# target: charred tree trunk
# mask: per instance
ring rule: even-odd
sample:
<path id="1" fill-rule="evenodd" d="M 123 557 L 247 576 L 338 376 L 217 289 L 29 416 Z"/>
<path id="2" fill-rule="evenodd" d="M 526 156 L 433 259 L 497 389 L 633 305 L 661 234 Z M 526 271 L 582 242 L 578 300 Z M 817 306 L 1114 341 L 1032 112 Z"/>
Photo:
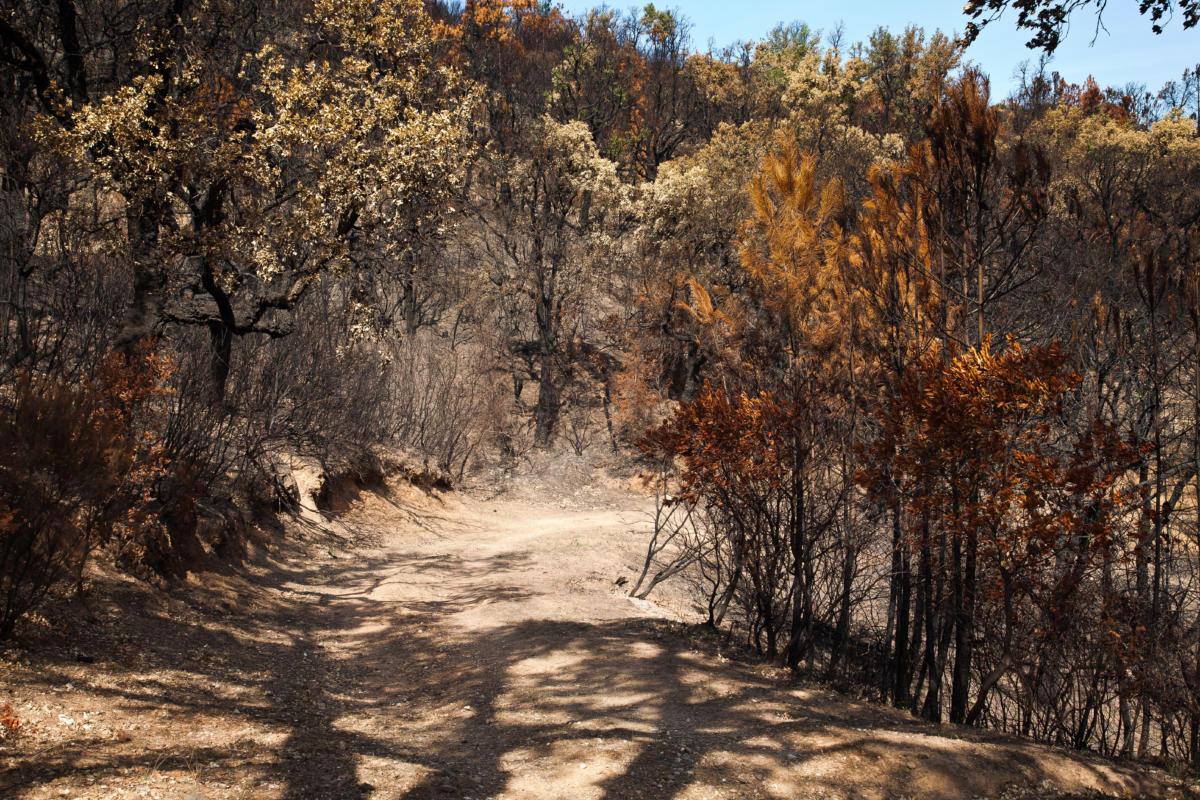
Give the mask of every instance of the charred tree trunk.
<path id="1" fill-rule="evenodd" d="M 965 559 L 962 565 L 961 598 L 957 605 L 955 625 L 955 654 L 950 711 L 950 722 L 961 724 L 966 721 L 973 652 L 976 580 L 977 537 L 974 531 L 969 531 L 966 537 Z"/>
<path id="2" fill-rule="evenodd" d="M 159 320 L 160 305 L 165 282 L 165 274 L 159 261 L 158 247 L 165 202 L 161 197 L 151 196 L 130 207 L 125 215 L 129 239 L 129 253 L 133 276 L 131 302 L 125 313 L 115 346 L 127 356 L 131 355 L 145 342 L 152 338 Z"/>
<path id="3" fill-rule="evenodd" d="M 892 561 L 895 566 L 894 579 L 897 583 L 896 624 L 892 664 L 893 692 L 893 705 L 899 708 L 907 708 L 910 701 L 910 683 L 911 669 L 909 665 L 909 645 L 912 584 L 911 571 L 911 562 L 908 550 L 902 538 L 897 543 L 897 549 Z"/>
<path id="4" fill-rule="evenodd" d="M 891 508 L 892 530 L 891 556 L 888 609 L 886 625 L 881 658 L 883 665 L 880 677 L 880 690 L 881 700 L 886 702 L 892 694 L 894 686 L 894 666 L 892 656 L 892 646 L 894 639 L 900 595 L 901 545 L 901 523 L 899 502 L 895 502 Z"/>
<path id="5" fill-rule="evenodd" d="M 793 584 L 793 604 L 790 636 L 786 656 L 787 666 L 794 671 L 798 670 L 809 649 L 811 633 L 811 588 L 809 582 L 809 547 L 807 541 L 805 494 L 803 475 L 803 460 L 799 443 L 794 443 L 794 454 L 792 500 L 790 527 L 790 545 L 792 558 Z"/>
<path id="6" fill-rule="evenodd" d="M 557 377 L 552 358 L 544 356 L 540 368 L 538 397 L 535 409 L 535 442 L 540 447 L 548 447 L 552 442 L 559 414 L 560 400 L 557 384 Z"/>
<path id="7" fill-rule="evenodd" d="M 209 383 L 210 401 L 215 406 L 224 405 L 232 356 L 233 331 L 220 320 L 214 320 L 208 324 L 210 339 L 209 368 Z"/>
<path id="8" fill-rule="evenodd" d="M 542 263 L 538 275 L 535 315 L 538 335 L 538 351 L 540 359 L 538 396 L 535 411 L 535 443 L 540 447 L 548 447 L 553 438 L 560 410 L 560 396 L 558 360 L 558 338 L 561 315 L 561 300 L 557 295 L 558 268 L 553 257 L 545 255 L 543 247 L 540 243 L 535 246 L 535 255 Z"/>
<path id="9" fill-rule="evenodd" d="M 857 553 L 848 541 L 843 556 L 841 575 L 841 589 L 838 614 L 829 664 L 829 676 L 833 678 L 848 656 L 854 580 L 857 568 Z"/>

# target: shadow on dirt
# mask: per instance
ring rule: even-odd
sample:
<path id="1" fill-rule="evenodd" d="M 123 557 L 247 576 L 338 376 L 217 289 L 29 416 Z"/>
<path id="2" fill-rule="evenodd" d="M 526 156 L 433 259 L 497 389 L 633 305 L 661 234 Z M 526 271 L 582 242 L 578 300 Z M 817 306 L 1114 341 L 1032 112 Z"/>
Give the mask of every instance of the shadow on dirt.
<path id="1" fill-rule="evenodd" d="M 522 553 L 477 559 L 394 553 L 275 568 L 253 611 L 147 616 L 126 656 L 100 660 L 88 670 L 113 680 L 93 681 L 87 690 L 106 695 L 130 718 L 155 714 L 258 731 L 224 745 L 139 748 L 136 739 L 77 736 L 45 752 L 18 754 L 15 767 L 0 777 L 0 795 L 23 798 L 67 775 L 109 780 L 131 769 L 203 769 L 203 782 L 257 787 L 239 795 L 306 798 L 558 796 L 584 785 L 603 798 L 675 798 L 695 782 L 727 788 L 727 796 L 779 796 L 765 786 L 819 761 L 843 759 L 843 773 L 812 769 L 803 779 L 806 792 L 845 796 L 847 779 L 863 778 L 874 787 L 907 786 L 915 774 L 949 798 L 998 792 L 998 780 L 1037 782 L 1043 775 L 1037 748 L 1020 742 L 995 748 L 993 757 L 947 747 L 931 727 L 817 693 L 791 692 L 752 666 L 717 659 L 710 640 L 668 623 L 632 619 L 593 624 L 538 619 L 470 633 L 447 618 L 487 603 L 522 601 L 532 596 L 511 578 L 529 559 Z M 418 579 L 442 587 L 433 600 L 379 600 L 381 586 Z M 36 664 L 41 684 L 67 684 L 79 670 L 65 656 Z M 1059 753 L 1109 791 L 1139 788 L 1110 782 L 1100 762 Z M 568 771 L 592 769 L 582 784 Z M 537 774 L 538 786 L 522 783 Z"/>

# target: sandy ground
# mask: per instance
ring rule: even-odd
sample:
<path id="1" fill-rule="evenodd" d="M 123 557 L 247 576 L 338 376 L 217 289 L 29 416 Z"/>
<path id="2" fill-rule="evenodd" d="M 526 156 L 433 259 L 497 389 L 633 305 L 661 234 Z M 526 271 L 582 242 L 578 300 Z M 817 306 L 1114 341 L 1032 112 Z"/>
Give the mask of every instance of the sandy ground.
<path id="1" fill-rule="evenodd" d="M 729 658 L 717 641 L 678 621 L 679 607 L 631 602 L 613 582 L 634 573 L 644 541 L 645 500 L 603 494 L 547 505 L 512 496 L 427 498 L 411 489 L 362 498 L 334 528 L 309 524 L 306 543 L 237 574 L 210 576 L 167 599 L 126 580 L 99 589 L 83 623 L 46 632 L 46 646 L 8 653 L 0 664 L 0 707 L 11 702 L 23 732 L 0 743 L 0 798 L 570 798 L 948 798 L 992 796 L 1015 784 L 1165 795 L 1167 785 L 1160 774 L 972 731 L 922 724 L 898 712 L 791 685 L 777 669 Z"/>

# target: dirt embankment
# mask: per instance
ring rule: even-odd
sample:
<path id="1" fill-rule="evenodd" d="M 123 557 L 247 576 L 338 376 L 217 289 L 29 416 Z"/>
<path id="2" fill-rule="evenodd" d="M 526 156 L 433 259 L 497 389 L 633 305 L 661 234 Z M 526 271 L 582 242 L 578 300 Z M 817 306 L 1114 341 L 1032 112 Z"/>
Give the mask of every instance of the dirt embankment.
<path id="1" fill-rule="evenodd" d="M 613 581 L 634 571 L 644 542 L 644 499 L 601 491 L 549 504 L 512 496 L 431 498 L 407 489 L 360 497 L 335 526 L 309 516 L 292 531 L 292 550 L 262 560 L 246 574 L 212 576 L 166 599 L 114 578 L 98 589 L 89 617 L 68 632 L 49 630 L 41 648 L 10 653 L 0 665 L 0 705 L 11 703 L 23 730 L 0 745 L 0 796 L 19 798 L 589 798 L 952 798 L 996 795 L 1013 785 L 1160 795 L 1179 791 L 1157 773 L 973 731 L 924 725 L 900 713 L 789 684 L 774 669 L 725 657 L 719 643 L 677 620 L 687 612 L 666 593 L 661 605 L 630 602 Z"/>

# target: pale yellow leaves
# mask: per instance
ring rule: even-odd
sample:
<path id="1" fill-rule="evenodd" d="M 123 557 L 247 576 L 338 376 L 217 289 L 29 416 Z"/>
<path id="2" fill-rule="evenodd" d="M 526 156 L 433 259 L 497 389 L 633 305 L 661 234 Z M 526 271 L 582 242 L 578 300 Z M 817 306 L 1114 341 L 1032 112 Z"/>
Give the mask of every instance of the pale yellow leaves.
<path id="1" fill-rule="evenodd" d="M 72 160 L 97 185 L 135 205 L 150 195 L 169 204 L 179 232 L 171 237 L 162 260 L 181 270 L 195 254 L 222 261 L 230 290 L 240 284 L 235 273 L 270 282 L 280 275 L 310 275 L 349 264 L 348 234 L 353 230 L 360 245 L 375 240 L 391 245 L 393 231 L 435 226 L 461 185 L 470 144 L 468 127 L 479 93 L 451 70 L 434 67 L 430 22 L 419 0 L 316 0 L 306 25 L 284 45 L 266 44 L 248 56 L 236 75 L 203 54 L 178 49 L 171 63 L 73 111 L 69 127 L 47 118 L 39 122 L 43 138 Z M 236 213 L 210 214 L 201 207 L 214 192 L 225 196 Z"/>

